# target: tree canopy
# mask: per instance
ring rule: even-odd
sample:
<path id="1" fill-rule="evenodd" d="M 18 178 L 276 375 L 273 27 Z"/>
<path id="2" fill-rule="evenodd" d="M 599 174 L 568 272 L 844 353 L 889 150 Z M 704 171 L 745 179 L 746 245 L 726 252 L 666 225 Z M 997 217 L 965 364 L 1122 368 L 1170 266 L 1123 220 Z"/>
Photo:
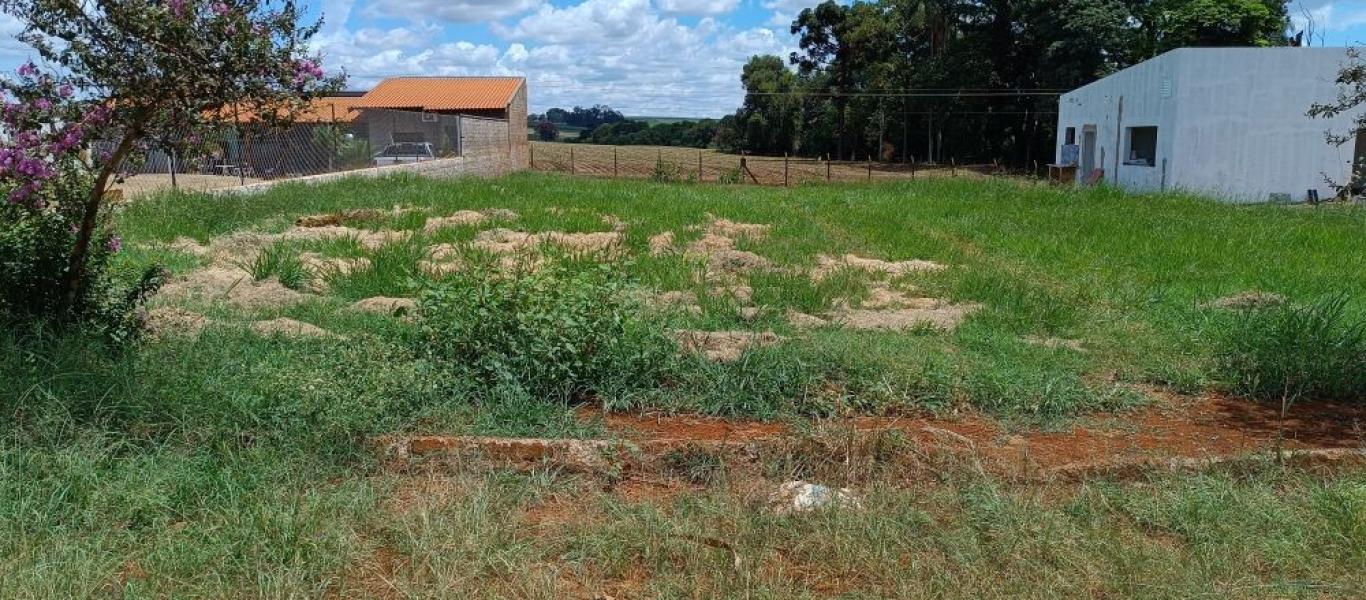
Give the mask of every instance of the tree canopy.
<path id="1" fill-rule="evenodd" d="M 788 57 L 755 56 L 745 66 L 740 77 L 746 93 L 743 105 L 721 123 L 716 142 L 725 149 L 777 154 L 828 155 L 844 159 L 999 160 L 1020 166 L 1051 156 L 1058 94 L 1174 48 L 1193 46 L 1269 46 L 1289 43 L 1287 9 L 1281 0 L 871 0 L 842 5 L 829 1 L 802 11 L 790 26 L 800 48 Z"/>

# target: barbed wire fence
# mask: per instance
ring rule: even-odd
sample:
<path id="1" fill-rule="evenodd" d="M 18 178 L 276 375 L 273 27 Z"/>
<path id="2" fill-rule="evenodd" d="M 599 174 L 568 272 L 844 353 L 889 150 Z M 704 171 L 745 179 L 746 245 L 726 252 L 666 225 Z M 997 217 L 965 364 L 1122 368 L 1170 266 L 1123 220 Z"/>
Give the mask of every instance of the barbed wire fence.
<path id="1" fill-rule="evenodd" d="M 536 141 L 531 144 L 530 166 L 532 170 L 558 172 L 589 176 L 650 179 L 657 181 L 678 181 L 787 186 L 818 182 L 847 182 L 913 179 L 919 177 L 983 177 L 1008 174 L 999 164 L 959 164 L 951 159 L 946 163 L 922 163 L 911 160 L 904 162 L 869 160 L 857 161 L 794 157 L 726 154 L 708 149 L 674 147 L 610 145 Z"/>

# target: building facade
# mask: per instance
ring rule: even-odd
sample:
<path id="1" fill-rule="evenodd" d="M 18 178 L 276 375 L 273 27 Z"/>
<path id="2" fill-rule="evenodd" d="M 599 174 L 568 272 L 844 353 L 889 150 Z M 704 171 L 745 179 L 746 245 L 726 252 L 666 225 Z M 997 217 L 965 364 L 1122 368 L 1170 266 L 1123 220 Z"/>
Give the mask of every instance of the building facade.
<path id="1" fill-rule="evenodd" d="M 1339 91 L 1335 79 L 1348 58 L 1344 48 L 1187 48 L 1171 51 L 1063 95 L 1059 102 L 1057 154 L 1059 164 L 1076 164 L 1078 183 L 1102 182 L 1132 190 L 1184 190 L 1238 202 L 1297 201 L 1332 196 L 1334 184 L 1352 181 L 1362 143 L 1334 146 L 1327 141 L 1325 132 L 1349 133 L 1354 114 L 1328 119 L 1312 119 L 1305 114 L 1314 103 L 1332 101 Z"/>

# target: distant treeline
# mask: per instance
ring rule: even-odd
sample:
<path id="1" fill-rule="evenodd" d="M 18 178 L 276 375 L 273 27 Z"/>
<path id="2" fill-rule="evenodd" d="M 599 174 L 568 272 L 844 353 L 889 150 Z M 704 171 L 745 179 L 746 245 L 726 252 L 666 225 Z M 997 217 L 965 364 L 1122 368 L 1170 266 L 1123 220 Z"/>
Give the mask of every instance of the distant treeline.
<path id="1" fill-rule="evenodd" d="M 651 123 L 646 121 L 629 119 L 607 106 L 597 105 L 590 108 L 576 107 L 570 110 L 551 108 L 543 114 L 530 114 L 528 120 L 528 126 L 534 129 L 538 138 L 544 141 L 563 141 L 568 142 L 613 145 L 649 145 L 706 148 L 711 146 L 716 136 L 719 123 L 714 120 L 685 120 L 663 123 Z M 579 129 L 577 135 L 567 135 L 564 130 L 571 127 Z"/>
<path id="2" fill-rule="evenodd" d="M 1304 42 L 1303 34 L 1291 36 L 1285 0 L 873 0 L 839 4 L 829 1 L 801 11 L 790 27 L 799 48 L 789 56 L 755 56 L 744 67 L 740 78 L 746 94 L 743 106 L 722 122 L 715 145 L 724 150 L 774 155 L 834 156 L 846 159 L 998 161 L 1019 166 L 1052 160 L 1059 94 L 1175 48 L 1198 46 L 1292 46 Z"/>
<path id="3" fill-rule="evenodd" d="M 730 152 L 856 159 L 980 162 L 996 160 L 1023 168 L 1052 160 L 1059 94 L 1176 48 L 1196 46 L 1270 46 L 1306 44 L 1305 33 L 1292 36 L 1285 0 L 857 0 L 846 5 L 828 1 L 800 12 L 790 27 L 799 49 L 788 56 L 754 56 L 739 76 L 746 95 L 742 107 L 719 121 L 655 124 L 633 121 L 606 107 L 553 109 L 531 124 L 546 139 L 555 139 L 564 125 L 580 130 L 571 140 L 607 144 L 648 144 L 711 147 Z"/>

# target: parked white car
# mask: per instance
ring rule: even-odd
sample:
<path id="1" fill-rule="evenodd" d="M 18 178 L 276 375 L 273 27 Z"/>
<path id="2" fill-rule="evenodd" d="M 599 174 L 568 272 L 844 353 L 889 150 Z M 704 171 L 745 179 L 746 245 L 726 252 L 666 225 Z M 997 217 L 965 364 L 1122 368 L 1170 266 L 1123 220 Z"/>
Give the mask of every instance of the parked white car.
<path id="1" fill-rule="evenodd" d="M 374 155 L 372 162 L 374 166 L 380 166 L 418 162 L 434 160 L 436 156 L 432 144 L 428 143 L 405 142 L 388 145 L 382 150 Z"/>

